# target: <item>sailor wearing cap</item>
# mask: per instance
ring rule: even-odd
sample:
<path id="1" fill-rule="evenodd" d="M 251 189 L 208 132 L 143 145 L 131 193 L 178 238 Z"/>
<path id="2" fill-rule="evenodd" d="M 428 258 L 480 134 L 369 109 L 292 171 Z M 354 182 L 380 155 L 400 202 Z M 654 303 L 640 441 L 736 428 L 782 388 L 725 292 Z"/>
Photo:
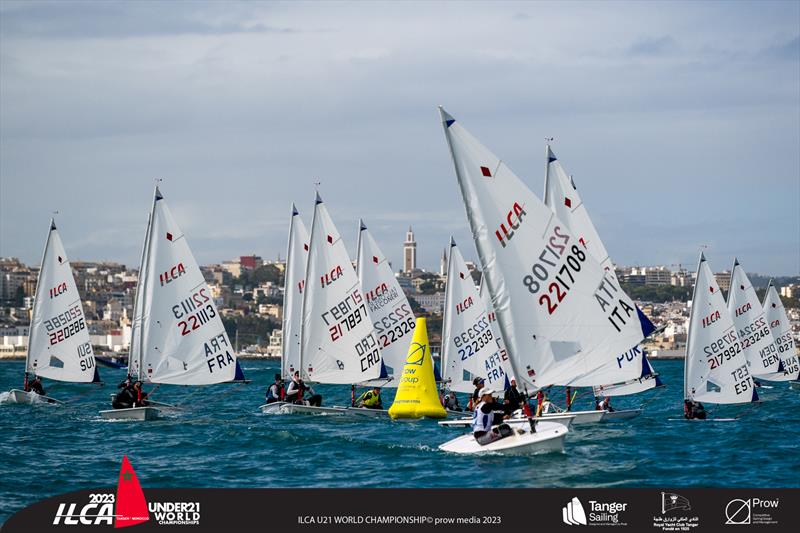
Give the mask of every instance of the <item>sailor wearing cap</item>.
<path id="1" fill-rule="evenodd" d="M 492 395 L 496 392 L 488 387 L 483 387 L 478 394 L 479 401 L 473 413 L 473 419 L 472 423 L 473 435 L 478 443 L 482 445 L 488 444 L 498 439 L 511 435 L 513 430 L 506 424 L 502 424 L 493 430 L 492 427 L 494 417 L 493 408 L 494 400 Z"/>

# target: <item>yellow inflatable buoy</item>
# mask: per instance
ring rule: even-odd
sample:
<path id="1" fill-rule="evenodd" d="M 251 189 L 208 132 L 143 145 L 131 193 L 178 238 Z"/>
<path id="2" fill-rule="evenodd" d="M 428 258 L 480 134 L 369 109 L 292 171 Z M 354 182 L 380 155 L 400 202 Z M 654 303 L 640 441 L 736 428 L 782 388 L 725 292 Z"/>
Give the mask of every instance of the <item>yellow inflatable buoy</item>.
<path id="1" fill-rule="evenodd" d="M 413 337 L 394 400 L 388 412 L 392 419 L 403 418 L 417 419 L 422 417 L 439 418 L 446 418 L 446 412 L 439 400 L 429 345 L 425 318 L 417 318 Z"/>

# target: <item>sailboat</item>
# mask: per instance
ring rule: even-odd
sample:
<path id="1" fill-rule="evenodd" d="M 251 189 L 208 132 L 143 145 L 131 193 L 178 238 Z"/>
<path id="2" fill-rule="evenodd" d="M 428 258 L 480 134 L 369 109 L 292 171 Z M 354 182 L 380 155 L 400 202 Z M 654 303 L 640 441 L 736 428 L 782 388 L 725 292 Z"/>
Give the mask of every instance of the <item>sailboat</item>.
<path id="1" fill-rule="evenodd" d="M 496 321 L 484 283 L 480 291 L 476 288 L 465 262 L 452 236 L 451 238 L 447 264 L 447 278 L 442 335 L 442 376 L 445 387 L 452 391 L 471 394 L 474 390 L 473 380 L 475 376 L 483 378 L 486 386 L 498 391 L 506 390 L 514 377 L 512 367 L 500 335 L 495 326 Z M 443 427 L 468 427 L 473 419 L 468 416 L 437 423 Z M 576 417 L 571 414 L 551 414 L 548 419 L 568 427 Z M 510 424 L 528 424 L 527 416 L 506 421 Z M 545 417 L 534 417 L 538 420 Z"/>
<path id="2" fill-rule="evenodd" d="M 64 403 L 54 398 L 29 391 L 29 379 L 40 377 L 65 382 L 85 383 L 100 382 L 83 308 L 70 265 L 54 221 L 51 219 L 38 277 L 29 331 L 28 348 L 26 358 L 23 390 L 13 388 L 9 393 L 9 401 L 15 403 Z"/>
<path id="3" fill-rule="evenodd" d="M 564 222 L 535 196 L 525 184 L 495 155 L 485 147 L 441 107 L 441 117 L 471 229 L 501 331 L 516 377 L 535 390 L 554 385 L 600 385 L 605 380 L 583 379 L 642 341 L 645 336 L 634 304 L 591 254 L 586 253 L 578 239 Z M 617 377 L 620 382 L 641 376 L 641 368 L 623 368 Z"/>
<path id="4" fill-rule="evenodd" d="M 333 223 L 321 198 L 317 192 L 311 230 L 302 307 L 300 366 L 301 376 L 310 382 L 334 384 L 352 384 L 365 382 L 386 376 L 379 346 L 362 289 L 340 234 Z M 296 413 L 342 415 L 349 410 L 344 407 L 323 407 L 287 403 L 281 406 L 280 413 Z"/>
<path id="5" fill-rule="evenodd" d="M 300 369 L 301 334 L 303 289 L 305 284 L 305 270 L 307 262 L 309 247 L 309 235 L 296 207 L 292 204 L 284 281 L 284 297 L 282 331 L 281 373 L 283 379 L 287 383 L 291 380 L 295 372 Z M 264 413 L 277 413 L 286 402 L 281 401 L 263 405 L 258 408 Z"/>
<path id="6" fill-rule="evenodd" d="M 496 390 L 504 390 L 508 387 L 512 372 L 507 354 L 500 348 L 497 335 L 490 322 L 489 314 L 468 270 L 465 262 L 453 238 L 451 236 L 447 265 L 447 276 L 442 335 L 442 375 L 446 388 L 453 391 L 471 394 L 474 390 L 473 377 L 482 377 L 485 381 L 486 385 Z"/>
<path id="7" fill-rule="evenodd" d="M 721 291 L 702 252 L 699 261 L 691 308 L 684 370 L 684 389 L 685 411 L 690 402 L 725 404 L 756 402 L 758 398 L 753 379 L 748 368 L 748 362 L 731 315 L 728 311 Z M 718 419 L 714 421 L 730 421 L 736 418 Z"/>
<path id="8" fill-rule="evenodd" d="M 377 337 L 384 366 L 388 377 L 384 386 L 397 388 L 398 382 L 394 374 L 400 374 L 406 361 L 408 346 L 411 341 L 416 320 L 407 298 L 395 276 L 387 259 L 380 249 L 363 221 L 361 219 L 357 249 L 357 273 Z"/>
<path id="9" fill-rule="evenodd" d="M 800 365 L 790 323 L 783 304 L 771 280 L 765 295 L 763 306 L 767 323 L 768 323 L 778 351 L 778 355 L 781 360 L 782 371 L 765 376 L 764 379 L 776 381 L 789 381 L 792 389 L 800 387 L 797 383 L 800 378 Z"/>
<path id="10" fill-rule="evenodd" d="M 727 300 L 727 307 L 735 325 L 752 377 L 757 378 L 782 380 L 784 368 L 779 352 L 779 348 L 768 324 L 765 309 L 769 305 L 762 307 L 755 290 L 737 259 L 735 259 L 730 278 L 730 287 Z"/>
<path id="11" fill-rule="evenodd" d="M 242 372 L 209 288 L 191 251 L 184 234 L 173 217 L 157 185 L 146 233 L 136 291 L 131 348 L 129 359 L 129 377 L 147 383 L 197 386 L 244 380 Z M 100 411 L 102 419 L 150 420 L 159 416 L 160 408 L 153 405 Z"/>
<path id="12" fill-rule="evenodd" d="M 563 222 L 567 224 L 583 248 L 597 260 L 614 286 L 621 287 L 616 276 L 613 263 L 593 223 L 571 176 L 566 173 L 549 144 L 546 144 L 546 166 L 544 190 L 544 202 Z M 643 348 L 638 344 L 619 354 L 604 366 L 585 377 L 574 382 L 576 384 L 588 380 L 598 384 L 593 386 L 595 396 L 619 396 L 637 393 L 663 385 L 646 356 Z M 641 413 L 641 409 L 609 411 L 603 421 L 631 418 Z M 655 330 L 651 321 L 636 307 L 636 311 L 645 338 Z M 629 369 L 640 369 L 640 375 L 627 381 L 618 377 L 629 374 Z"/>

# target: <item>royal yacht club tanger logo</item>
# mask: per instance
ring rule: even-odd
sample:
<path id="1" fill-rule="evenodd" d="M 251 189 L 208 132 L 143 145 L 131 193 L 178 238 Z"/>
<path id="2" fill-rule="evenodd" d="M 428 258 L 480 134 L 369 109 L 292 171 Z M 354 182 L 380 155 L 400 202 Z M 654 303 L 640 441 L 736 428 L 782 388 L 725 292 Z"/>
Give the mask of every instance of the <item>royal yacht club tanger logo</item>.
<path id="1" fill-rule="evenodd" d="M 59 504 L 52 525 L 95 525 L 112 526 L 119 528 L 134 526 L 154 519 L 158 525 L 198 525 L 200 520 L 200 502 L 175 502 L 147 501 L 135 472 L 128 458 L 124 456 L 119 474 L 116 495 L 109 492 L 90 493 L 88 502 L 63 502 Z"/>
<path id="2" fill-rule="evenodd" d="M 624 515 L 627 510 L 628 503 L 613 501 L 609 502 L 593 500 L 588 500 L 588 514 L 582 502 L 577 497 L 573 497 L 562 509 L 562 522 L 568 525 L 585 526 L 627 526 Z"/>
<path id="3" fill-rule="evenodd" d="M 678 510 L 688 511 L 692 509 L 688 499 L 680 495 L 673 493 L 669 493 L 661 492 L 661 513 L 665 514 L 671 511 Z"/>

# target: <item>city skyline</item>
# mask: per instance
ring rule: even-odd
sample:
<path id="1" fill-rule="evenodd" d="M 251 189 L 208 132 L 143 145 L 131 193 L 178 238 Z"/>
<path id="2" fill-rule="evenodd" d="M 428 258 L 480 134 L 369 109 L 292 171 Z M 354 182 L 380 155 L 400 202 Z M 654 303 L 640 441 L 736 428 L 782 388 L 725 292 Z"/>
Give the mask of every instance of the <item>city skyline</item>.
<path id="1" fill-rule="evenodd" d="M 798 3 L 762 2 L 625 5 L 625 24 L 619 23 L 618 10 L 601 3 L 463 4 L 455 21 L 447 4 L 321 4 L 309 11 L 287 3 L 163 3 L 157 11 L 136 2 L 107 4 L 2 2 L 0 22 L 0 253 L 37 265 L 51 211 L 60 210 L 58 220 L 70 258 L 137 264 L 155 177 L 164 178 L 162 189 L 201 264 L 216 263 L 251 252 L 264 257 L 284 256 L 291 202 L 296 201 L 305 222 L 310 225 L 315 181 L 353 257 L 359 218 L 363 218 L 396 270 L 402 265 L 402 238 L 409 223 L 415 228 L 418 264 L 433 272 L 452 233 L 468 260 L 478 262 L 435 105 L 442 104 L 540 195 L 545 165 L 544 138 L 554 136 L 553 150 L 574 179 L 612 259 L 619 264 L 680 264 L 693 271 L 702 245 L 715 271 L 729 269 L 736 255 L 749 272 L 796 276 L 800 271 L 800 101 L 800 40 Z M 419 39 L 408 39 L 408 27 L 416 27 Z"/>

